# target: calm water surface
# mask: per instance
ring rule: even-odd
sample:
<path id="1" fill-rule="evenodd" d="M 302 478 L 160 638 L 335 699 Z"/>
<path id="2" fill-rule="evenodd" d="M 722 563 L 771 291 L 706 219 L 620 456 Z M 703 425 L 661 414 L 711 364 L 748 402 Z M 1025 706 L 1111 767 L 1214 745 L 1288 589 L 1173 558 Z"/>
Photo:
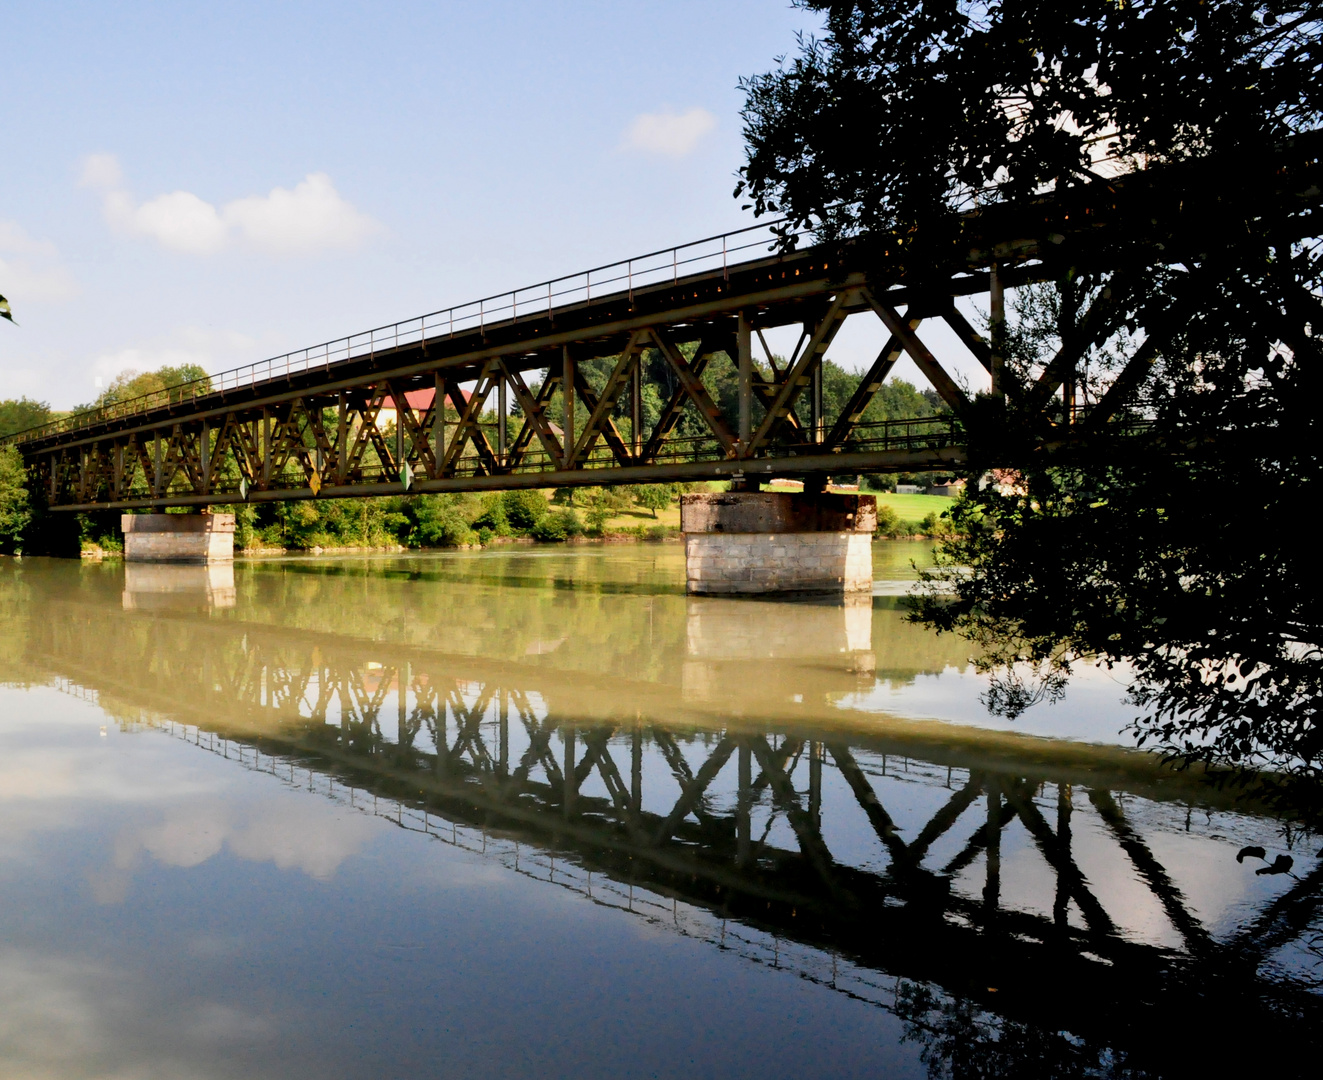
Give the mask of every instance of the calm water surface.
<path id="1" fill-rule="evenodd" d="M 1125 747 L 1120 677 L 1089 672 L 1060 704 L 1007 724 L 986 717 L 967 645 L 908 625 L 898 601 L 928 550 L 914 543 L 876 544 L 877 595 L 852 603 L 732 601 L 683 596 L 683 553 L 677 545 L 524 548 L 437 555 L 261 559 L 222 569 L 0 560 L 0 1075 L 19 1077 L 688 1077 L 1163 1076 L 1237 1066 L 1285 1076 L 1312 1071 L 1323 1032 L 1319 841 Z M 1293 858 L 1291 873 L 1259 874 L 1266 860 L 1235 857 L 1246 844 Z"/>

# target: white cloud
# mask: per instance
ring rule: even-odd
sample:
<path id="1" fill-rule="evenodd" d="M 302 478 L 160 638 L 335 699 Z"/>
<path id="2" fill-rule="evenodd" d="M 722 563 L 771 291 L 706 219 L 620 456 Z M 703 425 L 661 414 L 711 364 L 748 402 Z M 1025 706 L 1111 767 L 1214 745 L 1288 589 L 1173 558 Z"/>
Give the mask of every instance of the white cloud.
<path id="1" fill-rule="evenodd" d="M 717 118 L 705 108 L 693 107 L 681 113 L 669 106 L 665 106 L 657 112 L 640 114 L 631 121 L 623 135 L 622 148 L 662 156 L 683 157 L 693 152 L 703 138 L 717 127 Z"/>
<path id="2" fill-rule="evenodd" d="M 177 191 L 135 206 L 127 192 L 113 191 L 107 194 L 105 204 L 106 215 L 111 224 L 125 232 L 151 237 L 167 249 L 194 254 L 209 254 L 223 249 L 230 239 L 229 230 L 215 207 L 189 192 Z"/>
<path id="3" fill-rule="evenodd" d="M 11 221 L 0 221 L 0 290 L 20 311 L 25 303 L 46 301 L 57 302 L 78 295 L 78 285 L 70 272 L 61 262 L 55 245 L 48 241 L 31 238 L 22 227 Z"/>
<path id="4" fill-rule="evenodd" d="M 327 173 L 312 173 L 292 190 L 276 187 L 266 196 L 252 196 L 231 202 L 224 207 L 223 217 L 252 247 L 278 254 L 306 253 L 329 248 L 352 248 L 381 230 L 375 219 L 361 213 L 339 195 Z"/>
<path id="5" fill-rule="evenodd" d="M 139 372 L 154 371 L 164 366 L 177 367 L 186 364 L 195 364 L 211 371 L 212 367 L 209 354 L 186 349 L 167 348 L 127 348 L 95 356 L 91 365 L 94 380 L 100 380 L 96 385 L 105 385 L 122 372 L 128 371 Z"/>
<path id="6" fill-rule="evenodd" d="M 205 801 L 173 806 L 165 820 L 131 834 L 122 834 L 116 844 L 110 874 L 92 881 L 100 902 L 122 902 L 127 891 L 111 887 L 119 884 L 115 870 L 127 878 L 143 850 L 164 865 L 187 868 L 206 862 L 227 846 L 234 856 L 248 861 L 273 863 L 281 870 L 296 869 L 319 880 L 331 879 L 342 862 L 361 851 L 380 830 L 381 823 L 354 813 L 303 801 L 299 796 L 268 798 L 246 807 L 237 816 L 221 802 Z"/>
<path id="7" fill-rule="evenodd" d="M 100 153 L 88 155 L 84 158 L 80 182 L 82 186 L 100 188 L 116 188 L 122 181 L 122 172 L 117 159 L 113 154 Z"/>
<path id="8" fill-rule="evenodd" d="M 303 255 L 336 249 L 352 249 L 383 230 L 380 224 L 341 197 L 327 173 L 311 173 L 291 189 L 276 186 L 267 195 L 255 195 L 233 200 L 219 207 L 188 191 L 176 191 L 139 203 L 121 185 L 122 175 L 113 155 L 97 154 L 84 160 L 83 184 L 104 189 L 104 212 L 109 223 L 120 232 L 151 238 L 168 250 L 204 255 L 237 246 L 277 255 Z"/>
<path id="9" fill-rule="evenodd" d="M 9 221 L 0 221 L 0 251 L 15 255 L 32 255 L 47 258 L 54 258 L 59 255 L 55 247 L 50 241 L 37 240 L 29 236 L 24 229 L 15 222 Z"/>
<path id="10" fill-rule="evenodd" d="M 204 993 L 179 994 L 151 977 L 151 967 L 122 962 L 126 954 L 107 949 L 105 960 L 62 955 L 58 944 L 22 948 L 0 944 L 0 1044 L 4 1053 L 5 1076 L 17 1080 L 51 1080 L 56 1077 L 92 1077 L 143 1080 L 168 1077 L 172 1080 L 201 1080 L 226 1072 L 215 1064 L 218 1049 L 238 1041 L 249 1046 L 275 1037 L 279 1020 L 259 1007 L 247 1009 L 207 998 Z"/>
<path id="11" fill-rule="evenodd" d="M 237 857 L 251 861 L 272 862 L 281 870 L 296 868 L 319 880 L 329 880 L 343 861 L 361 851 L 382 827 L 376 820 L 345 812 L 328 813 L 326 806 L 271 800 L 265 804 L 250 808 L 247 820 L 230 831 L 227 837 L 229 848 Z"/>
<path id="12" fill-rule="evenodd" d="M 153 371 L 165 366 L 177 367 L 186 364 L 195 364 L 210 372 L 224 370 L 251 361 L 260 350 L 258 340 L 248 335 L 231 331 L 216 331 L 199 327 L 183 326 L 146 344 L 122 348 L 96 355 L 91 362 L 91 376 L 102 380 L 103 386 L 123 371 Z"/>

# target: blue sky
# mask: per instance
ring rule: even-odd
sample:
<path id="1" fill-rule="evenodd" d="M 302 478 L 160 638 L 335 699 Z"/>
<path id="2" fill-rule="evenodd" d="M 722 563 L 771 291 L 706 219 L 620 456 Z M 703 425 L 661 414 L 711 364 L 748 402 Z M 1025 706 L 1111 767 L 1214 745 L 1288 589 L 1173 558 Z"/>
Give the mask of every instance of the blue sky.
<path id="1" fill-rule="evenodd" d="M 10 297 L 20 327 L 0 326 L 0 397 L 34 396 L 63 409 L 95 397 L 97 383 L 124 369 L 194 361 L 214 371 L 534 281 L 747 224 L 753 220 L 730 195 L 741 156 L 738 77 L 770 68 L 814 22 L 784 0 L 698 2 L 268 3 L 45 3 L 7 10 L 0 92 L 6 104 L 5 167 L 0 173 L 0 292 Z M 860 325 L 838 339 L 837 358 L 853 367 L 872 357 L 881 331 Z"/>

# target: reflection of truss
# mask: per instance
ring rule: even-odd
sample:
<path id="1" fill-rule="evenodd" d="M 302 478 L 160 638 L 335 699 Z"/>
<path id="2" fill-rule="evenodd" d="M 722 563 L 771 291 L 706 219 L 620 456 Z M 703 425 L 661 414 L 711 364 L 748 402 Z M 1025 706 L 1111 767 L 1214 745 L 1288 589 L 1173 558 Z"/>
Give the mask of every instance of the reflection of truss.
<path id="1" fill-rule="evenodd" d="M 164 733 L 236 763 L 247 770 L 264 773 L 294 789 L 317 794 L 340 805 L 465 852 L 499 862 L 511 871 L 576 893 L 591 903 L 628 912 L 656 927 L 730 951 L 750 961 L 781 970 L 883 1008 L 892 1009 L 897 979 L 856 963 L 836 952 L 807 945 L 768 929 L 735 920 L 710 909 L 649 889 L 645 885 L 601 875 L 571 856 L 526 843 L 506 834 L 490 832 L 482 827 L 431 816 L 426 806 L 385 797 L 282 755 L 264 754 L 260 746 L 227 739 L 212 731 L 157 718 L 147 723 Z M 91 696 L 72 683 L 61 687 L 80 696 Z"/>
<path id="2" fill-rule="evenodd" d="M 1104 786 L 1075 783 L 1081 771 L 1008 760 L 1000 765 L 925 767 L 906 776 L 943 793 L 925 822 L 900 830 L 886 803 L 886 758 L 854 739 L 730 730 L 682 733 L 654 723 L 577 725 L 552 716 L 538 695 L 431 670 L 419 662 L 334 662 L 318 648 L 311 655 L 250 631 L 227 661 L 196 664 L 187 648 L 151 649 L 161 681 L 158 695 L 106 673 L 81 681 L 149 713 L 191 722 L 191 741 L 269 763 L 267 771 L 308 770 L 308 784 L 417 829 L 608 902 L 663 917 L 685 932 L 778 965 L 793 952 L 797 969 L 829 985 L 848 969 L 849 992 L 884 1005 L 894 976 L 965 993 L 970 971 L 986 970 L 999 1012 L 1109 1039 L 1137 1023 L 1128 1006 L 1139 984 L 1156 1004 L 1153 1014 L 1179 1015 L 1216 995 L 1228 1007 L 1258 1009 L 1249 999 L 1266 993 L 1279 1013 L 1315 1015 L 1315 1001 L 1262 983 L 1253 974 L 1310 926 L 1321 902 L 1323 870 L 1314 870 L 1235 932 L 1215 937 L 1200 921 L 1126 809 L 1135 802 Z M 1130 939 L 1074 857 L 1071 832 L 1083 794 L 1091 821 L 1112 838 L 1113 873 L 1139 880 L 1162 907 L 1181 942 L 1175 951 Z M 1021 823 L 1049 870 L 1054 899 L 1050 914 L 1007 906 L 1002 895 L 1001 838 L 1013 822 Z M 838 855 L 828 838 L 844 831 L 871 844 L 869 857 Z M 66 654 L 60 668 L 75 678 L 80 665 Z M 1054 984 L 1072 985 L 1071 996 L 1043 993 Z M 964 887 L 981 868 L 981 886 Z"/>

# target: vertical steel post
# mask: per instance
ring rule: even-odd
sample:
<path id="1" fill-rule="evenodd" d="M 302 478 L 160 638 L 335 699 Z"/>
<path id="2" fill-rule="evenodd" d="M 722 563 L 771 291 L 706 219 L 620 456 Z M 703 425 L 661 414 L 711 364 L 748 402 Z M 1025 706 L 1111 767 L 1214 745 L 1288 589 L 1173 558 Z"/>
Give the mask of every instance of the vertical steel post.
<path id="1" fill-rule="evenodd" d="M 343 389 L 338 392 L 337 401 L 336 463 L 336 480 L 339 485 L 345 484 L 347 479 L 347 464 L 346 460 L 347 450 L 348 421 L 347 410 L 347 393 Z"/>
<path id="2" fill-rule="evenodd" d="M 631 752 L 631 805 L 633 813 L 637 816 L 641 812 L 642 796 L 642 744 L 643 740 L 641 728 L 637 722 L 632 732 Z"/>
<path id="3" fill-rule="evenodd" d="M 562 729 L 564 741 L 563 772 L 563 813 L 566 818 L 571 817 L 574 811 L 575 797 L 577 793 L 575 788 L 576 752 L 574 727 L 567 726 Z"/>
<path id="4" fill-rule="evenodd" d="M 201 428 L 199 442 L 199 457 L 201 470 L 202 494 L 210 494 L 211 457 L 210 452 L 210 429 L 208 421 L 204 418 L 201 423 Z"/>
<path id="5" fill-rule="evenodd" d="M 434 398 L 433 405 L 434 415 L 433 424 L 434 454 L 437 470 L 437 478 L 442 475 L 442 464 L 446 449 L 446 391 L 445 380 L 439 371 L 434 376 Z"/>
<path id="6" fill-rule="evenodd" d="M 1000 883 L 1001 797 L 998 782 L 990 777 L 986 783 L 987 799 L 987 813 L 986 822 L 987 842 L 985 847 L 986 857 L 986 874 L 983 898 L 986 918 L 990 919 L 999 905 Z"/>
<path id="7" fill-rule="evenodd" d="M 810 390 L 810 411 L 811 415 L 809 441 L 815 444 L 821 443 L 824 437 L 823 394 L 823 359 L 819 357 L 813 369 Z"/>
<path id="8" fill-rule="evenodd" d="M 994 261 L 991 266 L 989 278 L 991 369 L 992 391 L 994 395 L 1004 395 L 1004 367 L 1005 321 L 1004 291 L 998 263 Z"/>
<path id="9" fill-rule="evenodd" d="M 162 441 L 160 431 L 158 428 L 153 434 L 153 474 L 152 493 L 154 498 L 159 498 L 162 494 L 163 471 L 162 462 Z"/>
<path id="10" fill-rule="evenodd" d="M 563 349 L 563 368 L 562 389 L 564 408 L 564 456 L 563 467 L 567 469 L 571 467 L 575 441 L 574 429 L 575 425 L 575 362 L 569 346 L 565 345 Z"/>
<path id="11" fill-rule="evenodd" d="M 500 461 L 504 466 L 507 452 L 507 382 L 503 374 L 498 376 L 498 400 L 497 404 L 498 416 L 498 454 Z"/>
<path id="12" fill-rule="evenodd" d="M 402 472 L 405 463 L 403 412 L 405 405 L 402 395 L 398 397 L 392 394 L 392 401 L 395 407 L 396 418 L 395 443 L 395 468 L 398 473 Z"/>
<path id="13" fill-rule="evenodd" d="M 1068 931 L 1068 910 L 1070 898 L 1070 882 L 1066 879 L 1065 868 L 1070 865 L 1071 851 L 1071 832 L 1072 788 L 1070 784 L 1059 784 L 1057 806 L 1057 840 L 1058 862 L 1056 876 L 1056 886 L 1053 911 L 1055 925 L 1062 931 Z"/>
<path id="14" fill-rule="evenodd" d="M 407 707 L 408 703 L 407 689 L 410 678 L 410 670 L 409 663 L 406 659 L 397 669 L 397 707 L 398 713 L 397 744 L 401 742 L 408 719 Z"/>
<path id="15" fill-rule="evenodd" d="M 742 866 L 747 864 L 751 853 L 751 792 L 752 784 L 751 751 L 747 744 L 741 743 L 738 749 L 738 776 L 736 818 L 737 840 L 737 864 Z"/>
<path id="16" fill-rule="evenodd" d="M 269 407 L 264 406 L 262 410 L 262 485 L 264 489 L 269 488 L 271 480 L 272 455 L 272 420 Z"/>
<path id="17" fill-rule="evenodd" d="M 51 504 L 57 503 L 58 481 L 58 470 L 57 455 L 52 452 L 51 457 L 50 490 L 50 495 L 49 500 Z"/>
<path id="18" fill-rule="evenodd" d="M 631 376 L 631 457 L 634 462 L 638 463 L 642 446 L 641 432 L 642 422 L 642 370 L 643 356 L 641 351 L 635 360 Z"/>
<path id="19" fill-rule="evenodd" d="M 809 752 L 809 817 L 815 833 L 821 835 L 822 766 L 824 749 L 822 742 L 810 741 Z"/>
<path id="20" fill-rule="evenodd" d="M 738 432 L 741 454 L 747 453 L 752 431 L 752 366 L 751 327 L 745 312 L 741 311 L 739 315 L 737 332 L 738 358 L 739 431 Z"/>

